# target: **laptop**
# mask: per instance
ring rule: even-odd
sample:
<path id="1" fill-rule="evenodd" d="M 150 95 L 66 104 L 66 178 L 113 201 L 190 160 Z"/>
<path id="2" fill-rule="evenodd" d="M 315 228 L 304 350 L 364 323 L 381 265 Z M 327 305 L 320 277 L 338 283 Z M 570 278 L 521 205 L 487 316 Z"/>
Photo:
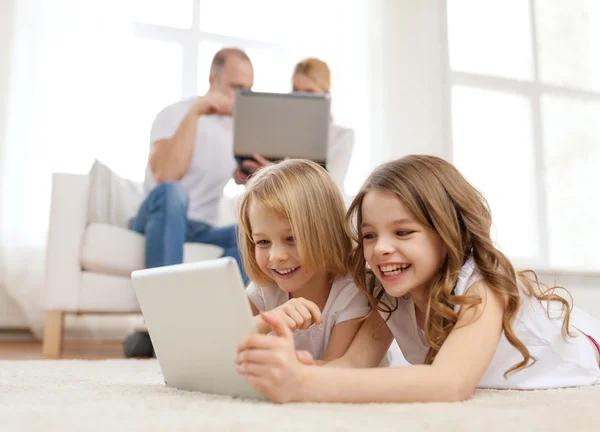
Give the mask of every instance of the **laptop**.
<path id="1" fill-rule="evenodd" d="M 234 133 L 234 154 L 241 169 L 248 174 L 241 162 L 252 158 L 254 154 L 259 154 L 268 160 L 275 161 L 288 157 L 310 159 L 326 167 L 327 150 L 329 137 L 330 115 L 330 98 L 328 94 L 294 93 L 267 93 L 243 90 L 235 92 L 233 113 Z"/>
<path id="2" fill-rule="evenodd" d="M 251 310 L 238 265 L 233 258 L 226 257 L 218 259 L 135 271 L 130 275 L 166 385 L 180 389 L 247 398 L 265 399 L 262 395 L 252 387 L 237 373 L 234 361 L 237 347 L 242 338 L 256 331 Z"/>

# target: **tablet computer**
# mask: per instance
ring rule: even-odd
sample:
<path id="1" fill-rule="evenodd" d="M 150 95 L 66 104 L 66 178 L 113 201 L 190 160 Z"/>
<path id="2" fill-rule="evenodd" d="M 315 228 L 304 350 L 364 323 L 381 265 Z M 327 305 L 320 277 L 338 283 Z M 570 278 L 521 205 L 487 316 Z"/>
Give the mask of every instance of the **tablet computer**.
<path id="1" fill-rule="evenodd" d="M 237 371 L 234 362 L 237 347 L 242 338 L 256 331 L 250 306 L 238 265 L 233 258 L 226 257 L 218 259 L 135 271 L 130 275 L 166 385 L 182 389 L 240 397 L 265 399 L 260 393 L 248 384 Z"/>
<path id="2" fill-rule="evenodd" d="M 298 93 L 266 93 L 241 90 L 235 92 L 233 109 L 234 153 L 241 169 L 248 173 L 241 164 L 244 160 L 251 159 L 254 154 L 259 154 L 268 160 L 275 161 L 288 157 L 310 159 L 325 167 L 329 135 L 330 117 L 330 96 L 326 94 Z"/>

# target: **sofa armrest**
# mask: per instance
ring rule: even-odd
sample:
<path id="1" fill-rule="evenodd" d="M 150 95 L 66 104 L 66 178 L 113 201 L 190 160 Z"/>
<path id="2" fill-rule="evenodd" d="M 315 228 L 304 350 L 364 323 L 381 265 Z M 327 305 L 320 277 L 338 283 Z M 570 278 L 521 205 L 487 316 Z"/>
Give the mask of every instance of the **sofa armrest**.
<path id="1" fill-rule="evenodd" d="M 77 311 L 78 298 L 81 275 L 80 253 L 83 236 L 87 225 L 88 213 L 88 191 L 89 180 L 87 175 L 82 175 L 57 173 L 52 176 L 52 191 L 46 262 L 46 288 L 43 302 L 45 310 Z"/>

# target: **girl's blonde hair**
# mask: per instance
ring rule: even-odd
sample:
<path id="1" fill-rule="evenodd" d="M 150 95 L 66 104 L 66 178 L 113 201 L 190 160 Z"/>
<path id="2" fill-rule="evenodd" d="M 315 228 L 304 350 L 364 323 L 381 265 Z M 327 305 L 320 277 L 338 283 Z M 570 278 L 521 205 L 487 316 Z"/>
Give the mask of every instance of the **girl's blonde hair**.
<path id="1" fill-rule="evenodd" d="M 330 70 L 327 64 L 323 61 L 316 58 L 308 58 L 296 64 L 292 77 L 293 78 L 297 75 L 301 74 L 306 76 L 312 80 L 326 93 L 330 93 Z"/>
<path id="2" fill-rule="evenodd" d="M 256 261 L 255 249 L 249 217 L 249 213 L 251 205 L 258 205 L 264 211 L 289 220 L 303 266 L 308 270 L 324 270 L 329 274 L 331 281 L 348 273 L 348 261 L 351 249 L 351 242 L 344 228 L 345 206 L 340 191 L 328 173 L 316 163 L 306 160 L 295 159 L 285 161 L 263 168 L 252 176 L 241 199 L 239 214 L 240 219 L 239 242 L 245 269 L 250 279 L 260 286 L 272 284 L 273 280 L 261 271 Z"/>
<path id="3" fill-rule="evenodd" d="M 399 198 L 421 225 L 438 234 L 447 248 L 447 255 L 438 273 L 431 282 L 424 329 L 430 348 L 424 363 L 431 364 L 459 318 L 454 309 L 455 304 L 472 308 L 483 301 L 479 295 L 454 296 L 454 289 L 463 264 L 472 255 L 479 272 L 489 287 L 506 301 L 502 327 L 506 338 L 523 356 L 523 360 L 508 370 L 505 375 L 528 366 L 533 359 L 524 343 L 518 339 L 513 329 L 513 323 L 521 304 L 519 285 L 523 288 L 524 294 L 543 300 L 558 301 L 562 303 L 564 317 L 563 334 L 567 336 L 571 307 L 567 301 L 554 293 L 554 288 L 542 292 L 537 277 L 530 279 L 522 272 L 517 274 L 507 257 L 494 246 L 490 233 L 492 221 L 489 207 L 483 195 L 470 184 L 453 165 L 438 157 L 422 155 L 412 155 L 381 165 L 371 174 L 351 204 L 347 216 L 347 225 L 356 244 L 351 255 L 351 265 L 355 282 L 366 294 L 373 309 L 390 314 L 397 309 L 398 303 L 391 305 L 382 300 L 384 291 L 381 285 L 366 267 L 360 233 L 362 221 L 362 205 L 365 195 L 372 190 L 389 192 Z"/>

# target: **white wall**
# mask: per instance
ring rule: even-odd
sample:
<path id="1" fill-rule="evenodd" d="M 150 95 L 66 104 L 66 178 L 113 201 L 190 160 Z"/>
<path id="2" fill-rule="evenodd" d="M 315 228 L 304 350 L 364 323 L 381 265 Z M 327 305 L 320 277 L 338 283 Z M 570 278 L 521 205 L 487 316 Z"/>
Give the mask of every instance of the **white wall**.
<path id="1" fill-rule="evenodd" d="M 445 157 L 449 156 L 446 135 L 446 48 L 444 40 L 445 14 L 442 1 L 436 0 L 384 0 L 377 2 L 379 10 L 372 12 L 380 15 L 376 21 L 379 25 L 377 41 L 371 41 L 371 49 L 376 50 L 377 54 L 373 61 L 371 78 L 375 81 L 381 105 L 378 111 L 382 117 L 380 123 L 382 148 L 379 152 L 382 161 L 398 158 L 405 155 L 414 153 L 429 154 Z"/>
<path id="2" fill-rule="evenodd" d="M 566 288 L 573 297 L 574 305 L 600 319 L 600 277 L 596 276 L 566 275 L 560 275 L 540 274 L 540 279 L 548 286 L 560 285 Z M 563 290 L 557 290 L 557 294 L 565 297 Z"/>
<path id="3" fill-rule="evenodd" d="M 10 63 L 12 39 L 15 8 L 15 0 L 3 0 L 0 4 L 0 156 L 3 148 L 6 129 L 7 106 L 8 96 L 8 85 L 10 70 Z"/>
<path id="4" fill-rule="evenodd" d="M 5 143 L 7 119 L 10 67 L 12 37 L 14 28 L 15 8 L 15 4 L 16 0 L 2 0 L 0 3 L 0 161 L 3 161 L 3 152 Z M 0 264 L 0 328 L 13 327 L 24 327 L 26 324 L 23 314 L 18 306 L 6 293 L 2 283 L 2 267 Z M 0 183 L 0 192 L 1 194 L 2 188 Z M 0 175 L 0 181 L 3 179 Z"/>

